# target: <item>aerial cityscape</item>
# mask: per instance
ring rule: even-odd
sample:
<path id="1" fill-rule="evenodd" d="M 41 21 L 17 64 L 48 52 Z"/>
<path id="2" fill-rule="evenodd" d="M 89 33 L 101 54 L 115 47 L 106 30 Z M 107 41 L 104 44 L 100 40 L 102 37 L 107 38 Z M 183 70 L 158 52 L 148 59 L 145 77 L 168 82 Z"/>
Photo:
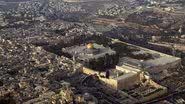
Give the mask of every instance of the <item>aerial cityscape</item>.
<path id="1" fill-rule="evenodd" d="M 0 104 L 185 104 L 185 0 L 0 0 Z"/>

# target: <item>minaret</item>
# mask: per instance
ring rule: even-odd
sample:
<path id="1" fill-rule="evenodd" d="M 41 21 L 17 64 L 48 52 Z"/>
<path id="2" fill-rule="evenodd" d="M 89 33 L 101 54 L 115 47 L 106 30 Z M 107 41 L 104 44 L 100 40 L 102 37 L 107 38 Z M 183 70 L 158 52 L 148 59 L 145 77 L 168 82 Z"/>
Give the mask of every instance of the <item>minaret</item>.
<path id="1" fill-rule="evenodd" d="M 175 56 L 176 56 L 176 48 L 175 50 L 176 46 L 174 45 L 172 45 L 172 55 Z"/>
<path id="2" fill-rule="evenodd" d="M 181 36 L 182 32 L 182 26 L 179 27 L 181 28 L 177 31 L 180 33 Z"/>

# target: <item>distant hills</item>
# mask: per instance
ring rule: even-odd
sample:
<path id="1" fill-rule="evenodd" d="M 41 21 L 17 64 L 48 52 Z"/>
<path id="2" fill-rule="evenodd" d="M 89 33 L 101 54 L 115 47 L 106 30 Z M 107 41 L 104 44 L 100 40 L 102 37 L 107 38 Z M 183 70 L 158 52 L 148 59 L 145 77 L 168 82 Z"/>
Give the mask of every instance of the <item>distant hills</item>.
<path id="1" fill-rule="evenodd" d="M 30 0 L 0 0 L 0 1 L 11 2 L 19 2 L 28 1 L 32 1 Z"/>
<path id="2" fill-rule="evenodd" d="M 99 1 L 112 1 L 110 0 L 62 0 L 65 2 L 86 2 Z"/>

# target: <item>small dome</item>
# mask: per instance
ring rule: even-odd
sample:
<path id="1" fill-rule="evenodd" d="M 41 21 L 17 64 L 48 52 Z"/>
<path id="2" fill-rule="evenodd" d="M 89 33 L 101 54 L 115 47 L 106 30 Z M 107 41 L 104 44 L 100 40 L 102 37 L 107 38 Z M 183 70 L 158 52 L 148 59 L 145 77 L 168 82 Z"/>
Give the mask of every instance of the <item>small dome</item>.
<path id="1" fill-rule="evenodd" d="M 93 49 L 94 47 L 92 43 L 89 43 L 87 46 L 88 49 Z"/>

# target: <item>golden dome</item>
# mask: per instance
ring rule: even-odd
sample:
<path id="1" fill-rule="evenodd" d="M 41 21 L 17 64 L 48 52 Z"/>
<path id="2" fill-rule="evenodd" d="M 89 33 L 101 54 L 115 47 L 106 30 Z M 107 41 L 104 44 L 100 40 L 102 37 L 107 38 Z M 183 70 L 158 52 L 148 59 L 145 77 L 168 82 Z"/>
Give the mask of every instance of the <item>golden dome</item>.
<path id="1" fill-rule="evenodd" d="M 92 43 L 89 43 L 87 46 L 88 49 L 93 49 L 94 47 Z"/>

